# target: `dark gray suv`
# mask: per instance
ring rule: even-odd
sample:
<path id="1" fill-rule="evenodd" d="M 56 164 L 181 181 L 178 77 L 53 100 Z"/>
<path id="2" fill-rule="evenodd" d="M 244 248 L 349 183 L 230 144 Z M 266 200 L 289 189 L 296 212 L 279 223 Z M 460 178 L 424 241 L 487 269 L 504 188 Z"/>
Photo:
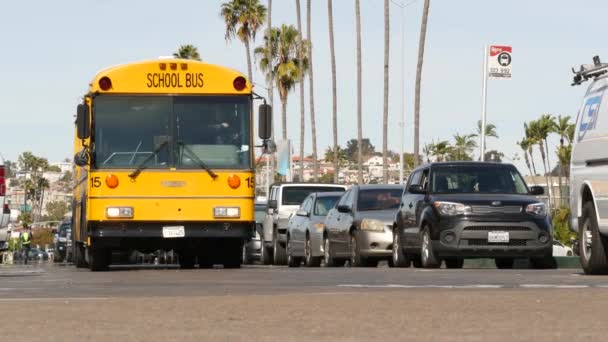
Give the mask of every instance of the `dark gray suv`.
<path id="1" fill-rule="evenodd" d="M 412 260 L 414 265 L 428 268 L 439 267 L 443 260 L 448 268 L 462 268 L 464 258 L 494 258 L 497 268 L 512 268 L 515 258 L 530 258 L 533 265 L 538 268 L 553 268 L 552 247 L 552 227 L 545 205 L 534 196 L 544 193 L 541 187 L 528 187 L 515 167 L 509 164 L 476 162 L 447 162 L 429 164 L 415 169 L 409 179 L 393 224 L 393 265 L 398 266 L 408 266 Z"/>

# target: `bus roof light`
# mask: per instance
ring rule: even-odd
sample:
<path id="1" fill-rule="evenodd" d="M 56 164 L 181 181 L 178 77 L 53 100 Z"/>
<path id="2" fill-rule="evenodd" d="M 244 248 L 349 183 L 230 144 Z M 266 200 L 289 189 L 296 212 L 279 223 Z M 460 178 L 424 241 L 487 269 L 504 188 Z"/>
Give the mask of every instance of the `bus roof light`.
<path id="1" fill-rule="evenodd" d="M 166 71 L 166 63 L 159 63 L 159 65 L 160 69 L 164 71 L 165 69 Z"/>
<path id="2" fill-rule="evenodd" d="M 99 86 L 101 90 L 106 91 L 110 90 L 112 87 L 112 83 L 110 78 L 106 76 L 103 76 L 99 81 Z"/>
<path id="3" fill-rule="evenodd" d="M 177 63 L 170 63 L 170 69 L 173 70 L 177 70 Z"/>
<path id="4" fill-rule="evenodd" d="M 247 82 L 245 78 L 241 76 L 239 76 L 235 78 L 233 82 L 233 87 L 234 85 L 235 90 L 240 91 L 244 90 Z"/>
<path id="5" fill-rule="evenodd" d="M 181 70 L 187 70 L 188 68 L 188 64 L 186 63 L 181 63 Z"/>

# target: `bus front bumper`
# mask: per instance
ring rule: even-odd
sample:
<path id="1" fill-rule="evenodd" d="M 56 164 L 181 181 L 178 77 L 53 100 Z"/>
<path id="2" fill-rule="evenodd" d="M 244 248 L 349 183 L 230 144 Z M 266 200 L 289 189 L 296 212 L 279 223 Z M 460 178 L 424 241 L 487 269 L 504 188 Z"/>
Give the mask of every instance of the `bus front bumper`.
<path id="1" fill-rule="evenodd" d="M 244 222 L 242 221 L 224 222 L 217 221 L 209 222 L 126 222 L 104 221 L 106 222 L 89 222 L 88 236 L 96 240 L 103 239 L 147 239 L 151 238 L 170 239 L 187 239 L 192 238 L 196 239 L 205 238 L 236 238 L 244 240 L 249 240 L 255 235 L 255 226 L 254 222 Z M 177 227 L 183 227 L 183 236 L 172 236 L 166 234 L 167 229 L 174 229 Z"/>

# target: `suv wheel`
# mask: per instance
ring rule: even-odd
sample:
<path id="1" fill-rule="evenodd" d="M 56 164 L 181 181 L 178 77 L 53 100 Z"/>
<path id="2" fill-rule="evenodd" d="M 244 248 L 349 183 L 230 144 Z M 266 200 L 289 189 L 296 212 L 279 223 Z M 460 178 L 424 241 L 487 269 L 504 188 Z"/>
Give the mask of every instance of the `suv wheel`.
<path id="1" fill-rule="evenodd" d="M 421 259 L 422 267 L 427 268 L 437 268 L 441 266 L 441 261 L 434 251 L 433 249 L 432 242 L 430 234 L 430 230 L 428 226 L 425 226 L 422 232 L 421 242 Z"/>
<path id="2" fill-rule="evenodd" d="M 582 267 L 586 274 L 608 274 L 608 260 L 607 251 L 608 243 L 607 239 L 600 235 L 595 208 L 592 202 L 587 202 L 583 207 L 582 220 L 582 224 L 580 227 L 580 259 Z"/>
<path id="3" fill-rule="evenodd" d="M 392 258 L 392 267 L 409 267 L 411 262 L 408 256 L 404 252 L 400 242 L 399 230 L 396 226 L 393 230 L 393 235 Z"/>

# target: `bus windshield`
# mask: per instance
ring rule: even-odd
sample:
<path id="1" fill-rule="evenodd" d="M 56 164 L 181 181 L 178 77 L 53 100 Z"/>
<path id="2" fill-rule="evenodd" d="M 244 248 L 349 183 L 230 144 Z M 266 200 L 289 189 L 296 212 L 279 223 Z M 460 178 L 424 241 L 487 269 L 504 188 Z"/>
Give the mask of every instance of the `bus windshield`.
<path id="1" fill-rule="evenodd" d="M 128 96 L 106 95 L 96 97 L 94 101 L 94 145 L 95 167 L 100 168 L 134 168 L 145 162 L 145 168 L 165 168 L 196 169 L 201 167 L 201 162 L 214 169 L 251 169 L 250 124 L 250 96 Z"/>

